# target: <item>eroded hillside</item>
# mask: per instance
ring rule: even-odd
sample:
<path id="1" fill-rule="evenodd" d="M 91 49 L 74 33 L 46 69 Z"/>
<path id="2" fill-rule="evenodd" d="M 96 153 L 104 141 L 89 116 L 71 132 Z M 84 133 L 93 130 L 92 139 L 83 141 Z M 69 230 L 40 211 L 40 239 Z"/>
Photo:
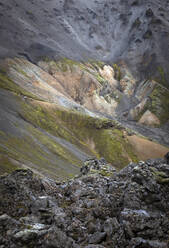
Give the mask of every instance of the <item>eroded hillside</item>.
<path id="1" fill-rule="evenodd" d="M 1 34 L 0 51 L 0 56 L 3 57 L 23 55 L 27 58 L 33 61 L 38 61 L 40 57 L 47 56 L 52 58 L 65 57 L 81 60 L 95 59 L 102 60 L 109 62 L 125 61 L 133 72 L 141 78 L 150 77 L 157 78 L 166 82 L 168 77 L 168 64 L 169 50 L 168 45 L 169 23 L 168 14 L 169 6 L 169 2 L 165 0 L 161 2 L 156 0 L 115 0 L 95 0 L 91 1 L 87 0 L 59 0 L 61 1 L 52 0 L 48 1 L 44 0 L 37 1 L 33 0 L 25 0 L 21 1 L 17 0 L 12 1 L 8 0 L 4 1 L 0 0 L 0 30 Z"/>
<path id="2" fill-rule="evenodd" d="M 131 104 L 132 99 L 136 99 L 137 91 L 137 83 L 133 76 L 128 71 L 126 67 L 121 68 L 116 65 L 110 66 L 100 62 L 96 61 L 85 63 L 81 63 L 67 59 L 62 59 L 58 61 L 49 60 L 47 58 L 36 65 L 22 58 L 9 59 L 1 60 L 0 67 L 0 81 L 1 95 L 0 100 L 1 104 L 0 115 L 1 119 L 0 132 L 0 149 L 1 173 L 10 171 L 17 167 L 31 168 L 38 173 L 58 179 L 62 179 L 73 176 L 79 172 L 80 167 L 87 158 L 92 157 L 105 157 L 108 162 L 118 169 L 124 167 L 131 161 L 137 161 L 141 159 L 147 159 L 151 157 L 163 157 L 168 150 L 164 145 L 168 145 L 168 134 L 164 127 L 168 120 L 168 108 L 163 108 L 163 98 L 168 92 L 164 87 L 155 82 L 147 82 L 146 85 L 154 85 L 145 93 L 142 86 L 135 105 Z M 151 96 L 157 87 L 159 92 L 161 101 L 152 105 L 147 105 L 147 101 Z M 147 127 L 136 122 L 143 118 L 147 121 L 152 115 L 156 116 L 149 123 L 145 123 Z M 144 102 L 142 109 L 139 112 L 136 104 Z M 129 126 L 131 117 L 135 124 L 128 128 L 124 127 L 128 124 Z M 149 111 L 148 119 L 144 117 L 146 111 Z M 119 119 L 125 121 L 125 125 L 120 124 Z M 152 140 L 143 137 L 144 133 Z M 149 131 L 149 136 L 144 132 Z M 162 144 L 154 143 L 155 140 Z M 128 105 L 128 111 L 125 110 Z"/>

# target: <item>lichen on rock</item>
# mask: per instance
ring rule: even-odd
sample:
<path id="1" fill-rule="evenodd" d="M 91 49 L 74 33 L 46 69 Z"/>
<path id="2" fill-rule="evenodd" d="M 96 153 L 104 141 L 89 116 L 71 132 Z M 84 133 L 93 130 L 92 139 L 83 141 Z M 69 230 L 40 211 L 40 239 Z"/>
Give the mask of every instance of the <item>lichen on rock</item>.
<path id="1" fill-rule="evenodd" d="M 57 247 L 62 248 L 93 247 L 110 248 L 133 247 L 142 246 L 154 248 L 168 248 L 168 197 L 169 173 L 168 166 L 163 159 L 141 161 L 138 163 L 131 163 L 119 172 L 115 172 L 110 175 L 100 173 L 105 167 L 109 170 L 111 165 L 108 165 L 103 158 L 99 160 L 92 158 L 85 162 L 81 170 L 81 175 L 77 176 L 73 179 L 60 183 L 54 181 L 43 177 L 39 178 L 29 170 L 16 170 L 12 174 L 0 176 L 0 241 L 1 245 L 17 248 L 24 247 Z"/>

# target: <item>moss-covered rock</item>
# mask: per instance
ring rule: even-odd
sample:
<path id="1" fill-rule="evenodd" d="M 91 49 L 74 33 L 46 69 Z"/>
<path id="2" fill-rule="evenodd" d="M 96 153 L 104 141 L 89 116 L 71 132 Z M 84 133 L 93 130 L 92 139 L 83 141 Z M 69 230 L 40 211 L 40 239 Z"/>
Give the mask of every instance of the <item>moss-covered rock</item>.
<path id="1" fill-rule="evenodd" d="M 168 177 L 167 173 L 163 172 L 165 171 L 160 171 L 153 167 L 150 167 L 151 171 L 152 171 L 153 175 L 158 183 L 161 184 L 169 184 L 169 177 Z"/>

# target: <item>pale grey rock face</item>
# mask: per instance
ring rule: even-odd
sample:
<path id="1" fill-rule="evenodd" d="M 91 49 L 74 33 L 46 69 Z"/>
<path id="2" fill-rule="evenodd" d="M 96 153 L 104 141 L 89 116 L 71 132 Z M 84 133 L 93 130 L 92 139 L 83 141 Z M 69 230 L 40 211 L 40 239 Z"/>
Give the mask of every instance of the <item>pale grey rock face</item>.
<path id="1" fill-rule="evenodd" d="M 166 70 L 168 64 L 169 50 L 167 39 L 169 31 L 169 22 L 168 18 L 169 2 L 166 0 L 162 1 L 152 0 L 135 1 L 127 0 L 101 0 L 86 1 L 78 0 L 62 0 L 58 1 L 54 0 L 43 0 L 39 1 L 31 0 L 16 1 L 5 0 L 7 1 L 0 0 L 0 31 L 1 35 L 0 42 L 0 57 L 19 55 L 23 55 L 31 60 L 36 61 L 41 57 L 46 56 L 57 58 L 63 56 L 80 60 L 86 60 L 90 58 L 114 62 L 121 60 L 125 60 L 130 65 L 130 69 L 138 75 L 143 77 L 158 74 L 158 65 Z"/>

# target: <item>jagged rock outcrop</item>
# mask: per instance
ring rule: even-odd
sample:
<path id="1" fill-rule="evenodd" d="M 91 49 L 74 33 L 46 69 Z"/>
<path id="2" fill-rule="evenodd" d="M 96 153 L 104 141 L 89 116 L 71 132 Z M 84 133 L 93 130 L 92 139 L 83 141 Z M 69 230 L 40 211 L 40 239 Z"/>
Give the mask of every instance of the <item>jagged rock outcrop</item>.
<path id="1" fill-rule="evenodd" d="M 98 161 L 94 159 L 86 162 L 90 169 L 81 176 L 66 182 L 61 183 L 57 183 L 49 179 L 36 177 L 30 170 L 18 170 L 9 175 L 0 176 L 0 243 L 1 247 L 43 247 L 70 248 L 77 247 L 94 248 L 115 247 L 119 248 L 123 247 L 130 248 L 142 247 L 151 248 L 168 248 L 168 232 L 169 228 L 168 217 L 169 209 L 168 205 L 169 175 L 169 168 L 166 160 L 161 159 L 153 160 L 141 161 L 137 164 L 131 163 L 125 168 L 118 173 L 104 176 L 99 173 L 99 169 L 103 170 L 107 165 L 106 161 L 102 159 Z"/>
<path id="2" fill-rule="evenodd" d="M 166 153 L 164 157 L 168 165 L 169 163 L 169 152 L 167 153 Z"/>
<path id="3" fill-rule="evenodd" d="M 89 174 L 90 173 L 94 173 L 104 176 L 113 176 L 113 174 L 116 170 L 115 167 L 114 167 L 110 164 L 108 164 L 104 158 L 99 159 L 101 160 L 95 159 L 91 158 L 93 159 L 89 159 L 85 161 L 83 166 L 81 167 L 80 172 L 80 176 Z"/>

